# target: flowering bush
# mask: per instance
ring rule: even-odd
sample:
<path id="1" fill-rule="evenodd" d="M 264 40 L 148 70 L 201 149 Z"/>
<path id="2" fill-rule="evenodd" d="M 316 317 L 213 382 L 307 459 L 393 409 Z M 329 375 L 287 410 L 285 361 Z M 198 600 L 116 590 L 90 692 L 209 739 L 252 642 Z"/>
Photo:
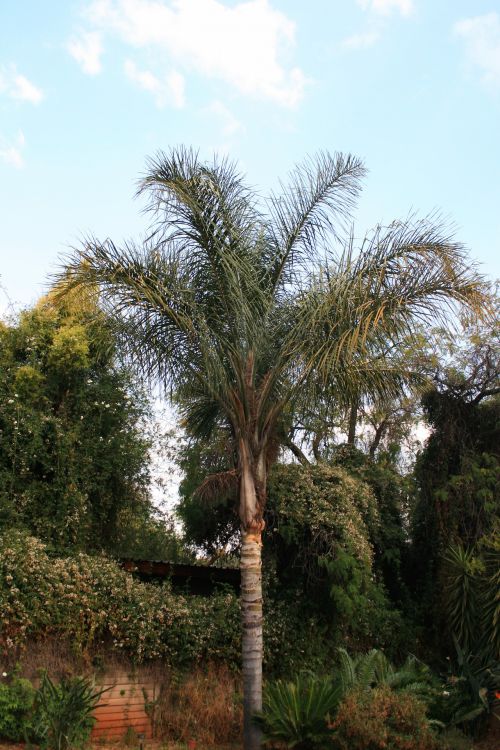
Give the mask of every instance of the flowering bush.
<path id="1" fill-rule="evenodd" d="M 137 662 L 160 657 L 175 668 L 202 660 L 223 658 L 229 664 L 239 663 L 239 610 L 237 598 L 233 592 L 222 591 L 209 597 L 184 596 L 173 593 L 168 582 L 161 586 L 137 582 L 115 562 L 103 556 L 78 555 L 64 558 L 50 558 L 44 545 L 35 538 L 13 531 L 0 537 L 0 648 L 6 656 L 21 649 L 29 637 L 52 635 L 65 637 L 83 653 L 105 641 L 115 650 L 125 652 Z"/>

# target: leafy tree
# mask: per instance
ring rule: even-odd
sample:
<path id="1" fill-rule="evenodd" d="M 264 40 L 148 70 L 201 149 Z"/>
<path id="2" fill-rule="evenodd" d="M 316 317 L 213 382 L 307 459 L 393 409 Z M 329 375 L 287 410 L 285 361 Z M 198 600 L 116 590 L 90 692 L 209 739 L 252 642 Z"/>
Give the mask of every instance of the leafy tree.
<path id="1" fill-rule="evenodd" d="M 466 259 L 463 249 L 427 220 L 396 222 L 371 234 L 357 253 L 351 240 L 337 254 L 332 250 L 359 190 L 364 170 L 360 161 L 350 156 L 322 154 L 295 169 L 279 195 L 271 195 L 264 208 L 227 160 L 204 165 L 192 151 L 180 148 L 151 160 L 139 191 L 148 195 L 155 224 L 148 238 L 140 247 L 131 242 L 119 249 L 113 242 L 89 239 L 67 264 L 66 288 L 99 288 L 102 305 L 115 315 L 125 348 L 144 374 L 161 382 L 167 393 L 176 392 L 188 432 L 208 437 L 214 428 L 224 427 L 236 459 L 233 477 L 238 486 L 241 541 L 245 747 L 253 750 L 259 746 L 259 735 L 250 718 L 261 706 L 262 638 L 261 544 L 268 467 L 276 457 L 276 436 L 281 417 L 297 395 L 310 388 L 311 400 L 327 385 L 346 403 L 358 392 L 394 393 L 401 385 L 401 375 L 393 365 L 386 345 L 410 336 L 418 321 L 439 317 L 451 301 L 479 307 L 483 300 L 481 281 Z M 223 480 L 219 475 L 212 481 L 212 495 Z"/>
<path id="2" fill-rule="evenodd" d="M 484 540 L 493 533 L 500 512 L 500 436 L 499 432 L 500 400 L 500 340 L 497 320 L 487 326 L 467 325 L 461 335 L 450 336 L 441 330 L 434 339 L 434 350 L 429 360 L 434 366 L 433 374 L 434 384 L 423 397 L 423 406 L 433 430 L 422 453 L 418 458 L 415 471 L 416 500 L 412 516 L 413 557 L 411 569 L 413 586 L 435 624 L 440 628 L 440 644 L 443 630 L 447 635 L 451 647 L 451 635 L 470 632 L 469 626 L 451 627 L 448 618 L 444 619 L 442 609 L 443 589 L 452 557 L 464 592 L 464 585 L 486 565 L 483 556 Z M 467 596 L 455 594 L 453 608 L 466 609 L 472 617 L 476 617 L 475 604 L 467 600 Z M 466 648 L 471 646 L 471 639 L 465 634 L 461 645 Z"/>
<path id="3" fill-rule="evenodd" d="M 22 526 L 59 549 L 115 550 L 127 515 L 146 520 L 152 518 L 152 508 L 148 497 L 149 479 L 148 472 L 149 444 L 143 425 L 149 409 L 145 396 L 127 371 L 114 365 L 114 341 L 104 319 L 96 320 L 90 301 L 78 304 L 73 300 L 56 310 L 49 297 L 42 300 L 36 307 L 21 314 L 18 320 L 0 325 L 0 339 L 0 523 L 3 527 Z"/>

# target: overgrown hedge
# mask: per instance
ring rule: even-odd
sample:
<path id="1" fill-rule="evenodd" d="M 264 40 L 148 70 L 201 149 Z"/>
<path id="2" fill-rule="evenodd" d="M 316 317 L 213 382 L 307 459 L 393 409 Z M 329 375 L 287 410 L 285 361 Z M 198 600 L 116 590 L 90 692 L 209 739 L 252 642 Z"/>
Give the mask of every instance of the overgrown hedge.
<path id="1" fill-rule="evenodd" d="M 139 582 L 120 568 L 118 564 L 106 557 L 81 554 L 73 557 L 55 558 L 48 555 L 45 546 L 35 538 L 11 531 L 0 537 L 0 647 L 5 655 L 21 650 L 29 638 L 53 635 L 68 638 L 82 654 L 98 647 L 104 642 L 117 652 L 124 652 L 137 662 L 160 657 L 176 668 L 199 660 L 223 658 L 228 663 L 239 663 L 239 611 L 237 599 L 233 592 L 222 591 L 209 597 L 185 596 L 173 593 L 168 583 L 161 586 Z"/>
<path id="2" fill-rule="evenodd" d="M 90 657 L 104 647 L 138 663 L 159 658 L 174 669 L 184 669 L 193 664 L 219 660 L 236 669 L 240 666 L 240 614 L 238 596 L 231 590 L 221 590 L 208 597 L 174 594 L 168 582 L 161 585 L 142 583 L 108 557 L 80 554 L 70 557 L 55 557 L 48 554 L 46 546 L 38 540 L 17 531 L 11 530 L 0 536 L 0 655 L 12 663 L 18 659 L 29 640 L 45 637 L 63 638 L 71 643 L 77 653 Z M 312 616 L 305 616 L 299 602 L 294 608 L 293 603 L 268 599 L 265 608 L 265 667 L 268 674 L 290 674 L 306 666 L 318 668 L 334 649 Z"/>

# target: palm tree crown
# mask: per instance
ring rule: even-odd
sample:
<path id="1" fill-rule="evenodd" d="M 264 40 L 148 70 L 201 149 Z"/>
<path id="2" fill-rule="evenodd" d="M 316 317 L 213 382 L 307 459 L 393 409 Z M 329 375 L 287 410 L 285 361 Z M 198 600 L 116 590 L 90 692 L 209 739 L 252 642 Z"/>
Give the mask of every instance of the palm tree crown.
<path id="1" fill-rule="evenodd" d="M 227 161 L 202 164 L 194 152 L 181 148 L 151 160 L 138 192 L 149 195 L 149 209 L 155 216 L 155 229 L 141 246 L 130 243 L 118 249 L 110 240 L 102 243 L 90 238 L 69 263 L 69 285 L 98 285 L 102 302 L 112 311 L 122 330 L 124 345 L 143 373 L 181 396 L 183 415 L 190 429 L 205 435 L 222 420 L 228 424 L 235 439 L 248 434 L 254 443 L 267 440 L 285 403 L 301 390 L 335 384 L 339 400 L 360 387 L 382 391 L 399 385 L 399 369 L 392 367 L 394 345 L 423 319 L 439 318 L 450 301 L 478 305 L 481 297 L 480 279 L 467 262 L 463 249 L 427 220 L 399 222 L 371 234 L 356 254 L 352 236 L 338 254 L 333 249 L 357 196 L 365 170 L 359 160 L 349 156 L 322 154 L 293 171 L 289 185 L 268 199 L 265 213 L 259 208 L 257 198 Z"/>

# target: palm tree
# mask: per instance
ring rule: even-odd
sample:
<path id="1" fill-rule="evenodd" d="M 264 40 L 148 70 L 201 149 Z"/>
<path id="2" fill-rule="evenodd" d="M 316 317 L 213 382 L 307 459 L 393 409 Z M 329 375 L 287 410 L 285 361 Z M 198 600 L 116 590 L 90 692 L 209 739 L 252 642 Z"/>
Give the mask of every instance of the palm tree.
<path id="1" fill-rule="evenodd" d="M 259 734 L 251 716 L 261 709 L 262 637 L 261 543 L 268 468 L 275 455 L 275 436 L 280 417 L 299 395 L 314 399 L 327 384 L 346 405 L 360 392 L 393 393 L 402 383 L 390 356 L 400 338 L 409 336 L 419 321 L 442 317 L 449 303 L 479 307 L 483 299 L 481 282 L 462 250 L 428 220 L 400 222 L 374 232 L 355 253 L 352 237 L 337 254 L 332 250 L 345 228 L 365 171 L 361 162 L 352 156 L 321 154 L 296 168 L 278 195 L 272 194 L 262 207 L 255 192 L 247 187 L 233 165 L 226 160 L 202 163 L 194 151 L 179 148 L 151 159 L 138 191 L 148 197 L 154 228 L 144 242 L 119 248 L 110 240 L 88 239 L 69 260 L 63 276 L 66 288 L 98 289 L 102 305 L 112 313 L 123 336 L 124 350 L 143 374 L 177 397 L 185 424 L 192 433 L 204 436 L 225 425 L 238 461 L 232 478 L 238 483 L 241 530 L 241 587 L 245 749 L 259 748 Z"/>

